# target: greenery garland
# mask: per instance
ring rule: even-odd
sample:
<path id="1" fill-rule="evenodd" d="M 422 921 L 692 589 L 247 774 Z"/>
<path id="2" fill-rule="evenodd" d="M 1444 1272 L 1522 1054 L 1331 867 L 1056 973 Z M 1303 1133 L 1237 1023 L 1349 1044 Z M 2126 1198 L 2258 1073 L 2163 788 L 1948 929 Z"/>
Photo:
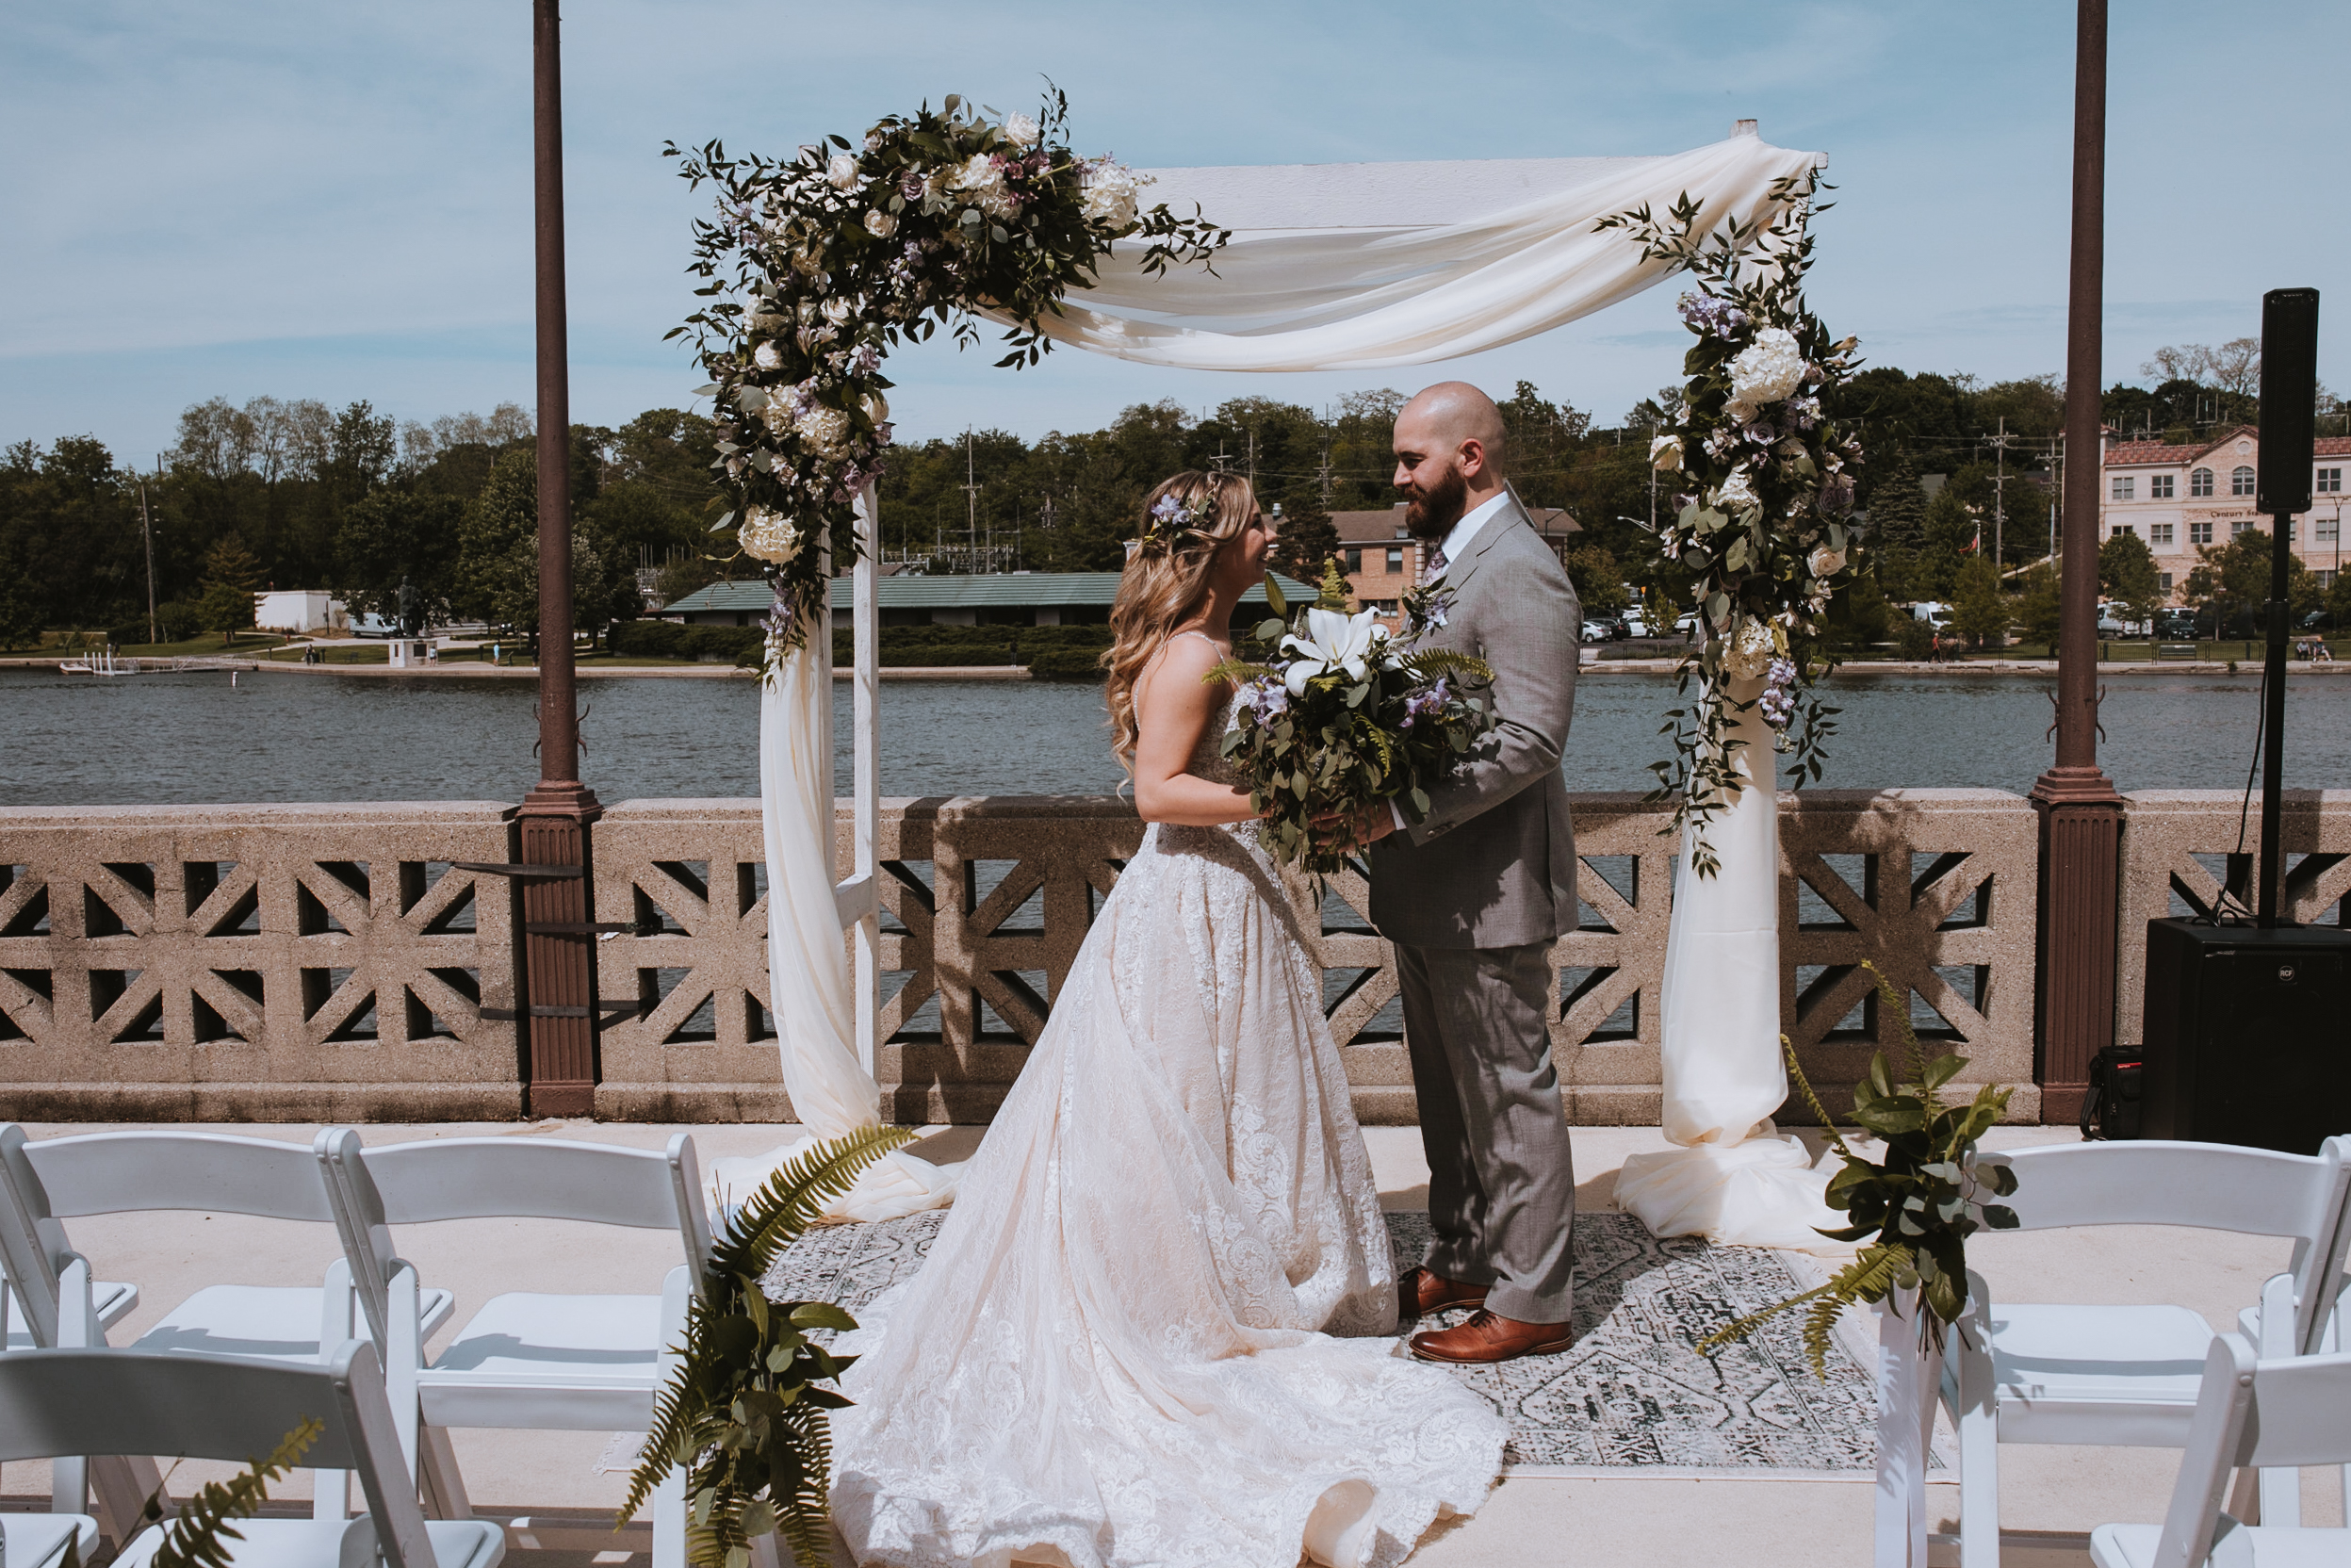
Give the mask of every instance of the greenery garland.
<path id="1" fill-rule="evenodd" d="M 1102 260 L 1120 238 L 1148 239 L 1141 266 L 1154 275 L 1172 264 L 1207 263 L 1231 237 L 1199 215 L 1177 217 L 1164 204 L 1141 209 L 1142 176 L 1106 157 L 1080 158 L 1066 145 L 1067 97 L 1050 90 L 1039 116 L 1004 115 L 949 94 L 940 111 L 882 118 L 857 145 L 835 135 L 786 160 L 729 157 L 717 140 L 690 155 L 667 143 L 690 185 L 716 187 L 717 218 L 694 223 L 696 294 L 710 301 L 667 335 L 691 335 L 712 398 L 718 468 L 733 504 L 711 531 L 734 531 L 738 554 L 759 562 L 776 598 L 767 625 L 769 668 L 825 625 L 829 575 L 855 560 L 854 501 L 878 473 L 891 435 L 882 356 L 899 342 L 926 340 L 944 323 L 965 346 L 977 342 L 976 314 L 1008 324 L 1003 368 L 1035 365 L 1051 347 L 1038 327 L 1070 287 L 1090 287 Z"/>
<path id="2" fill-rule="evenodd" d="M 1673 519 L 1657 531 L 1663 558 L 1688 574 L 1705 638 L 1676 668 L 1676 690 L 1686 694 L 1693 673 L 1700 682 L 1695 703 L 1668 712 L 1673 757 L 1653 765 L 1660 786 L 1649 798 L 1674 808 L 1664 833 L 1691 828 L 1694 869 L 1708 876 L 1720 870 L 1705 828 L 1739 793 L 1739 740 L 1729 734 L 1725 714 L 1759 705 L 1781 750 L 1792 754 L 1791 785 L 1819 778 L 1836 709 L 1825 707 L 1812 688 L 1833 666 L 1821 619 L 1832 596 L 1855 580 L 1859 532 L 1851 520 L 1862 447 L 1823 410 L 1832 391 L 1857 368 L 1854 337 L 1833 342 L 1803 295 L 1815 240 L 1806 227 L 1820 187 L 1816 170 L 1775 181 L 1768 195 L 1775 216 L 1699 234 L 1699 204 L 1684 192 L 1661 223 L 1647 205 L 1599 220 L 1595 230 L 1626 230 L 1647 259 L 1665 259 L 1698 281 L 1699 292 L 1681 297 L 1682 319 L 1698 339 L 1685 356 L 1686 383 L 1672 433 L 1654 437 L 1650 460 L 1660 472 L 1683 476 Z M 1730 697 L 1731 682 L 1762 680 L 1761 695 L 1742 704 Z"/>
<path id="3" fill-rule="evenodd" d="M 2019 1222 L 2012 1209 L 1984 1200 L 2017 1190 L 2013 1168 L 1977 1166 L 1978 1141 L 2004 1111 L 2012 1090 L 1987 1084 L 1966 1104 L 1945 1104 L 1936 1092 L 1968 1064 L 1955 1054 L 1925 1061 L 1908 1019 L 1907 998 L 1873 964 L 1864 961 L 1876 979 L 1880 1019 L 1889 1020 L 1908 1060 L 1908 1077 L 1897 1081 L 1885 1051 L 1873 1054 L 1867 1078 L 1853 1086 L 1852 1120 L 1885 1142 L 1884 1158 L 1872 1162 L 1848 1145 L 1813 1091 L 1786 1036 L 1781 1037 L 1790 1073 L 1844 1165 L 1826 1188 L 1825 1202 L 1852 1217 L 1852 1226 L 1820 1233 L 1851 1242 L 1876 1236 L 1824 1284 L 1741 1317 L 1700 1341 L 1699 1353 L 1711 1354 L 1739 1340 L 1779 1313 L 1809 1301 L 1803 1339 L 1817 1374 L 1825 1379 L 1830 1334 L 1846 1306 L 1882 1301 L 1896 1290 L 1917 1289 L 1921 1348 L 1941 1349 L 1948 1328 L 1961 1318 L 1968 1299 L 1965 1238 L 1982 1229 L 2014 1229 Z"/>

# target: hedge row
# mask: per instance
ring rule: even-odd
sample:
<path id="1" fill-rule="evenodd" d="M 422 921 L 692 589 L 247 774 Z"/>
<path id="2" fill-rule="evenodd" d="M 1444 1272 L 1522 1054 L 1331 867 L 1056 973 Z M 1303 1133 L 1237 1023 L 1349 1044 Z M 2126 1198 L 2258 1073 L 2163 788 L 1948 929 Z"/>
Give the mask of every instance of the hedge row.
<path id="1" fill-rule="evenodd" d="M 1104 626 L 1023 627 L 922 627 L 883 629 L 878 662 L 886 667 L 958 667 L 1024 665 L 1045 678 L 1100 679 L 1099 654 L 1111 645 L 1110 629 Z M 744 667 L 756 665 L 761 657 L 762 633 L 759 628 L 689 627 L 662 621 L 645 620 L 615 625 L 611 633 L 611 650 L 619 657 L 730 660 Z M 854 635 L 847 630 L 835 630 L 833 650 L 836 665 L 847 666 L 854 659 Z"/>

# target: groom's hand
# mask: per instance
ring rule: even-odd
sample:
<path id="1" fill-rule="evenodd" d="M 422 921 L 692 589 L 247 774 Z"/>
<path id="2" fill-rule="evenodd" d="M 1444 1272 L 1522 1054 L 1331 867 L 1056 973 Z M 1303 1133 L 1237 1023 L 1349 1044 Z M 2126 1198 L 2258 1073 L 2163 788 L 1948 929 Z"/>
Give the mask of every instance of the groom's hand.
<path id="1" fill-rule="evenodd" d="M 1364 847 L 1395 830 L 1395 814 L 1387 803 L 1380 801 L 1352 813 L 1333 813 L 1314 818 L 1312 825 L 1318 841 L 1346 849 Z"/>

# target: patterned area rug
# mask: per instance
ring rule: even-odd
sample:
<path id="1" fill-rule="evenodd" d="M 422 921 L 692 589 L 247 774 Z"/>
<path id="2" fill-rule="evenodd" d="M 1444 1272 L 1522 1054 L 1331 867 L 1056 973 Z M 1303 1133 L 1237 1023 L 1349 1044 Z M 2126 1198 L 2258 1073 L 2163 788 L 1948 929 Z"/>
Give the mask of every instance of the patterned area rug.
<path id="1" fill-rule="evenodd" d="M 1692 1238 L 1657 1239 L 1630 1215 L 1605 1212 L 1576 1216 L 1575 1344 L 1560 1354 L 1455 1371 L 1510 1420 L 1509 1468 L 1528 1475 L 1696 1474 L 1729 1478 L 1866 1478 L 1874 1469 L 1874 1398 L 1866 1346 L 1844 1335 L 1835 1341 L 1825 1381 L 1815 1376 L 1802 1348 L 1800 1314 L 1786 1314 L 1742 1343 L 1708 1360 L 1691 1348 L 1716 1326 L 1820 1282 L 1824 1276 L 1809 1259 L 1759 1249 L 1714 1246 Z M 808 1233 L 776 1264 L 763 1283 L 776 1299 L 835 1301 L 852 1312 L 916 1270 L 946 1215 L 935 1211 L 893 1221 L 821 1228 Z M 1423 1255 L 1430 1233 L 1425 1213 L 1394 1213 L 1387 1217 L 1400 1268 Z M 1946 1469 L 1949 1456 L 1939 1433 L 1930 1469 Z"/>

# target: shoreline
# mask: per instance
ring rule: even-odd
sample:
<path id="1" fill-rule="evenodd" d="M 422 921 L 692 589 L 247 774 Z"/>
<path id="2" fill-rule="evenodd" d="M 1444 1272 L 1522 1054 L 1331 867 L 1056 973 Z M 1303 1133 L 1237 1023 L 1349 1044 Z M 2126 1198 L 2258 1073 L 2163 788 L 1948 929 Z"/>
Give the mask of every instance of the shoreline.
<path id="1" fill-rule="evenodd" d="M 452 664 L 397 669 L 386 664 L 302 664 L 298 662 L 209 658 L 183 671 L 158 669 L 140 673 L 255 672 L 374 678 L 538 679 L 538 667 Z M 1854 677 L 1943 675 L 2054 678 L 2058 669 L 2052 661 L 1991 659 L 1936 663 L 1923 661 L 1873 661 L 1841 663 L 1828 680 Z M 577 666 L 578 678 L 633 678 L 708 679 L 757 679 L 759 672 L 736 665 Z M 1022 665 L 955 666 L 884 666 L 877 672 L 881 680 L 1034 681 L 1036 678 Z M 2229 661 L 2102 662 L 2094 667 L 2098 677 L 2180 675 L 2230 677 Z M 1680 664 L 1674 658 L 1637 658 L 1579 663 L 1578 676 L 1617 674 L 1671 675 Z M 2351 675 L 2351 660 L 2324 662 L 2288 661 L 2288 676 Z M 63 672 L 64 659 L 0 659 L 0 669 L 16 666 Z M 2233 676 L 2258 681 L 2262 669 L 2260 660 L 2238 660 Z M 836 667 L 835 681 L 852 680 L 854 671 Z M 131 656 L 148 662 L 166 663 L 170 656 Z"/>

